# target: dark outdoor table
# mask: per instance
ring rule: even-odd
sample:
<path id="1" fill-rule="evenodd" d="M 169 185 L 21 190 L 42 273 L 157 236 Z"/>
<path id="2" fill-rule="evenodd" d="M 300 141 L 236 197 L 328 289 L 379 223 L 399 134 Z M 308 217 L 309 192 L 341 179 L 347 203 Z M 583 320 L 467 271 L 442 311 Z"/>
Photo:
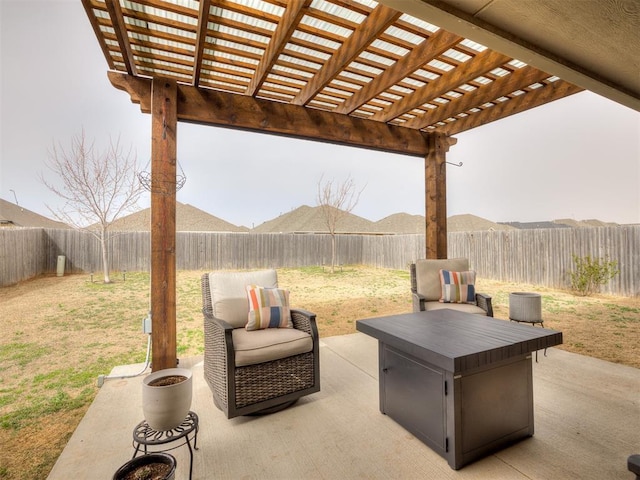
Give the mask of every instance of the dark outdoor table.
<path id="1" fill-rule="evenodd" d="M 457 469 L 496 450 L 534 433 L 532 368 L 531 352 L 562 344 L 562 332 L 522 325 L 483 316 L 444 309 L 433 311 L 395 315 L 356 321 L 356 329 L 379 340 L 379 369 L 380 409 L 446 459 L 452 468 Z"/>

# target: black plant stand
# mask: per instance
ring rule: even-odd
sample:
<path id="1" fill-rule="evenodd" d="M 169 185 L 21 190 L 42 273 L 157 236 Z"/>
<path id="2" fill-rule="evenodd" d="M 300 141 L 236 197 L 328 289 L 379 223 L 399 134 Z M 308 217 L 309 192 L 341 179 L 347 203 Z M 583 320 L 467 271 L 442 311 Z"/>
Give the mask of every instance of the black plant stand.
<path id="1" fill-rule="evenodd" d="M 185 444 L 188 446 L 190 453 L 190 466 L 189 479 L 192 479 L 193 461 L 193 450 L 197 450 L 197 436 L 199 428 L 199 420 L 196 413 L 190 411 L 184 421 L 177 427 L 171 430 L 160 431 L 152 429 L 144 419 L 135 427 L 133 433 L 133 445 L 135 449 L 132 459 L 136 457 L 139 451 L 141 446 L 143 446 L 144 454 L 150 453 L 171 451 Z M 182 439 L 183 442 L 173 447 L 149 452 L 147 447 L 164 445 Z M 193 448 L 190 441 L 193 440 Z"/>

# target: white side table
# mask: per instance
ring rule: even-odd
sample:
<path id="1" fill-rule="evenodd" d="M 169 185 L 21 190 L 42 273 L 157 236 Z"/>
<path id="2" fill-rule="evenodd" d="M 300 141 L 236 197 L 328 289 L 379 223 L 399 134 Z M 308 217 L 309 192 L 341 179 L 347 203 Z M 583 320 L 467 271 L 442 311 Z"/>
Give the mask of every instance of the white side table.
<path id="1" fill-rule="evenodd" d="M 542 316 L 541 299 L 541 295 L 536 293 L 526 292 L 514 292 L 509 294 L 509 320 L 521 323 L 528 323 L 534 326 L 538 323 L 543 329 L 544 327 Z M 536 364 L 538 361 L 538 355 L 536 350 Z M 544 354 L 546 357 L 546 348 Z"/>
<path id="2" fill-rule="evenodd" d="M 509 294 L 509 319 L 512 321 L 527 323 L 534 325 L 539 324 L 544 327 L 542 318 L 541 295 L 536 293 L 524 292 L 514 292 Z"/>

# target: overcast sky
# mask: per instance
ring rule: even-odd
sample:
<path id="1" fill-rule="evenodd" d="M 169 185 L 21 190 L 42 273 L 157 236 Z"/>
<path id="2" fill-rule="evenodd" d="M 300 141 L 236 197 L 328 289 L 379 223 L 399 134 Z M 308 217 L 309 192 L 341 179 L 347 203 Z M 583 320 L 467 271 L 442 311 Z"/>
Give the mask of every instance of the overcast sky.
<path id="1" fill-rule="evenodd" d="M 588 92 L 584 92 L 553 103 L 458 135 L 458 144 L 450 149 L 448 160 L 454 163 L 463 162 L 463 167 L 447 166 L 448 216 L 469 213 L 495 221 L 536 221 L 570 218 L 579 220 L 595 218 L 618 223 L 640 223 L 640 113 Z M 134 148 L 141 168 L 148 164 L 150 155 L 150 118 L 131 103 L 127 94 L 111 86 L 106 75 L 108 67 L 79 0 L 15 1 L 0 0 L 1 109 L 0 126 L 0 197 L 50 217 L 46 204 L 56 208 L 62 202 L 37 180 L 54 141 L 66 146 L 84 128 L 87 137 L 104 146 L 111 136 Z M 306 204 L 315 207 L 319 177 L 342 182 L 350 175 L 358 188 L 365 188 L 353 213 L 374 221 L 395 213 L 424 214 L 424 164 L 419 158 L 218 128 L 178 124 L 178 160 L 188 180 L 176 198 L 237 225 L 254 226 Z M 139 206 L 148 207 L 148 193 Z"/>

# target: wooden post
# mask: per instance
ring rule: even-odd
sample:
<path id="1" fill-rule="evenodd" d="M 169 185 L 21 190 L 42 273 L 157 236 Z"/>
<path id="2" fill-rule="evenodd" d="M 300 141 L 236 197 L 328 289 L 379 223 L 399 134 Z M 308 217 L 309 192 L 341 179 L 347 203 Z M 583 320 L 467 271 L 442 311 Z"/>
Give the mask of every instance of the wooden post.
<path id="1" fill-rule="evenodd" d="M 152 158 L 151 167 L 151 295 L 152 341 L 152 371 L 177 367 L 176 329 L 176 262 L 175 255 L 176 233 L 176 178 L 177 86 L 176 81 L 162 78 L 154 78 L 151 87 L 152 139 L 151 152 Z"/>
<path id="2" fill-rule="evenodd" d="M 426 246 L 425 259 L 447 259 L 447 219 L 446 196 L 446 153 L 451 145 L 455 144 L 457 140 L 440 133 L 428 133 L 427 138 L 428 152 L 425 158 L 425 232 Z"/>

